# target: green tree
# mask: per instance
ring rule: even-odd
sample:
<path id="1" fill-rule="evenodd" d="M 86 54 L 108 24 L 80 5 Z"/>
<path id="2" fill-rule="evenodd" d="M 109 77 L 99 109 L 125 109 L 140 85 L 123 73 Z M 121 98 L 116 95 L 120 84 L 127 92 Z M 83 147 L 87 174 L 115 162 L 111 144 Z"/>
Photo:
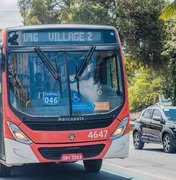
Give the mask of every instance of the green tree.
<path id="1" fill-rule="evenodd" d="M 173 105 L 176 105 L 176 42 L 176 36 L 175 31 L 176 27 L 175 23 L 176 15 L 176 0 L 172 1 L 174 2 L 168 2 L 162 12 L 159 18 L 165 21 L 165 26 L 167 27 L 166 31 L 167 37 L 166 35 L 165 43 L 164 47 L 163 54 L 168 60 L 166 65 L 167 67 L 167 74 L 165 74 L 165 81 L 166 87 L 164 93 L 165 91 L 165 96 L 171 98 Z"/>
<path id="2" fill-rule="evenodd" d="M 28 16 L 29 20 L 28 19 L 30 25 L 31 24 L 48 24 L 59 23 L 58 15 L 58 11 L 54 9 L 55 4 L 51 4 L 54 2 L 51 0 L 33 0 L 32 3 L 32 7 L 30 12 Z"/>
<path id="3" fill-rule="evenodd" d="M 114 9 L 113 17 L 118 28 L 122 39 L 124 43 L 123 44 L 125 50 L 132 58 L 149 65 L 154 66 L 158 66 L 164 60 L 160 55 L 162 51 L 163 45 L 163 41 L 165 38 L 165 30 L 164 23 L 158 19 L 160 13 L 164 6 L 164 0 L 145 0 L 141 1 L 137 0 L 121 0 L 116 2 L 117 5 Z"/>
<path id="4" fill-rule="evenodd" d="M 74 2 L 76 3 L 72 3 L 71 10 L 69 14 L 65 11 L 63 9 L 62 14 L 62 21 L 65 23 L 85 24 L 97 24 L 112 25 L 113 22 L 110 17 L 109 13 L 110 3 L 108 7 L 106 4 L 110 1 L 108 0 L 103 2 L 103 1 L 90 0 L 88 1 L 82 0 L 78 0 Z"/>
<path id="5" fill-rule="evenodd" d="M 163 94 L 163 87 L 162 89 L 163 80 L 161 76 L 158 76 L 158 73 L 154 73 L 156 72 L 152 69 L 142 66 L 138 65 L 135 70 L 135 74 L 129 83 L 129 92 L 130 106 L 130 110 L 133 111 L 138 111 L 142 109 L 142 108 L 150 105 L 159 102 L 159 96 Z M 138 67 L 138 71 L 137 69 Z"/>
<path id="6" fill-rule="evenodd" d="M 69 9 L 68 4 L 69 6 L 69 0 L 65 1 L 55 0 L 18 0 L 18 4 L 20 11 L 21 14 L 24 20 L 24 25 L 39 24 L 49 24 L 60 23 L 61 21 L 59 15 L 60 17 L 60 11 L 64 9 Z"/>
<path id="7" fill-rule="evenodd" d="M 166 22 L 167 32 L 167 37 L 165 41 L 165 47 L 164 45 L 163 55 L 167 57 L 168 61 L 166 63 L 167 69 L 167 73 L 165 73 L 165 75 L 166 83 L 165 81 L 166 86 L 165 91 L 165 95 L 171 99 L 173 103 L 173 105 L 176 105 L 176 36 L 175 31 L 176 27 L 175 22 Z"/>
<path id="8" fill-rule="evenodd" d="M 165 20 L 172 19 L 176 19 L 176 0 L 175 0 L 171 3 L 167 3 L 166 7 L 164 8 L 160 16 L 160 19 Z"/>
<path id="9" fill-rule="evenodd" d="M 27 18 L 31 8 L 32 2 L 32 0 L 18 0 L 18 5 L 20 12 L 21 15 L 23 19 L 23 24 L 26 25 L 27 25 Z"/>

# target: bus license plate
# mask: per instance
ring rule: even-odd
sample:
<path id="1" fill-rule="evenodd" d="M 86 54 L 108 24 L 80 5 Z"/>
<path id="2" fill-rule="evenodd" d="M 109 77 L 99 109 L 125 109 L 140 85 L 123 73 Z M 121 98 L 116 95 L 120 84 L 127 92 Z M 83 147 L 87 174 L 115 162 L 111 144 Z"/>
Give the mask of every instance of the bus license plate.
<path id="1" fill-rule="evenodd" d="M 83 158 L 83 157 L 82 153 L 76 153 L 74 154 L 62 154 L 61 159 L 63 161 L 73 161 L 82 160 Z"/>

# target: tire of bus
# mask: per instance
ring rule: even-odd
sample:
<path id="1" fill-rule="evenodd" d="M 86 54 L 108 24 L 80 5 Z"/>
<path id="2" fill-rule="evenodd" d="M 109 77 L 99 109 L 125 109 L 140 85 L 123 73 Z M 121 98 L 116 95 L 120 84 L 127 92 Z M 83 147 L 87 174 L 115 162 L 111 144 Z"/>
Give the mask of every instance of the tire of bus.
<path id="1" fill-rule="evenodd" d="M 4 165 L 0 163 L 0 177 L 9 177 L 11 173 L 11 168 Z"/>
<path id="2" fill-rule="evenodd" d="M 94 173 L 95 171 L 95 173 L 100 171 L 102 164 L 102 159 L 98 159 L 94 160 L 85 160 L 83 161 L 84 167 L 87 172 L 91 172 Z"/>

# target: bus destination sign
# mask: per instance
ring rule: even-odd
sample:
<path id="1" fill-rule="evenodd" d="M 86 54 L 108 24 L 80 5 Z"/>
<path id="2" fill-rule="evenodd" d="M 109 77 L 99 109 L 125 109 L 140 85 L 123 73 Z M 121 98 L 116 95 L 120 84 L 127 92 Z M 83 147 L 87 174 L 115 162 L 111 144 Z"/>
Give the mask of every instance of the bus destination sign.
<path id="1" fill-rule="evenodd" d="M 24 46 L 33 45 L 49 45 L 70 44 L 90 44 L 95 43 L 93 44 L 110 43 L 115 43 L 117 42 L 115 32 L 112 30 L 88 30 L 78 29 L 74 30 L 70 29 L 62 30 L 64 29 L 59 29 L 55 30 L 26 30 L 9 32 L 8 35 L 8 45 L 20 45 Z"/>
<path id="2" fill-rule="evenodd" d="M 64 32 L 24 32 L 22 36 L 23 38 L 23 44 L 26 45 L 33 43 L 39 43 L 37 42 L 43 43 L 50 42 L 54 43 L 55 42 L 63 43 L 70 42 L 68 43 L 77 42 L 88 42 L 86 43 L 93 42 L 101 42 L 102 40 L 101 33 L 99 32 L 66 32 L 62 31 Z"/>

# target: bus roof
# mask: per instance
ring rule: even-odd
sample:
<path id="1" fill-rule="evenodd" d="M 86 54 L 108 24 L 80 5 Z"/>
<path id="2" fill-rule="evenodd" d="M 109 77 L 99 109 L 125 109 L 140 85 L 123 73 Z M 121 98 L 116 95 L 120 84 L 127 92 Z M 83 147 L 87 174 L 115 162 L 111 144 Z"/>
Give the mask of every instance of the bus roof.
<path id="1" fill-rule="evenodd" d="M 14 27 L 6 28 L 7 31 L 25 30 L 32 30 L 47 29 L 55 29 L 60 28 L 60 29 L 64 28 L 75 29 L 77 28 L 82 29 L 102 29 L 113 30 L 111 29 L 115 30 L 115 27 L 111 26 L 103 25 L 94 25 L 78 24 L 49 24 L 45 25 L 36 25 L 26 26 L 22 26 Z"/>

